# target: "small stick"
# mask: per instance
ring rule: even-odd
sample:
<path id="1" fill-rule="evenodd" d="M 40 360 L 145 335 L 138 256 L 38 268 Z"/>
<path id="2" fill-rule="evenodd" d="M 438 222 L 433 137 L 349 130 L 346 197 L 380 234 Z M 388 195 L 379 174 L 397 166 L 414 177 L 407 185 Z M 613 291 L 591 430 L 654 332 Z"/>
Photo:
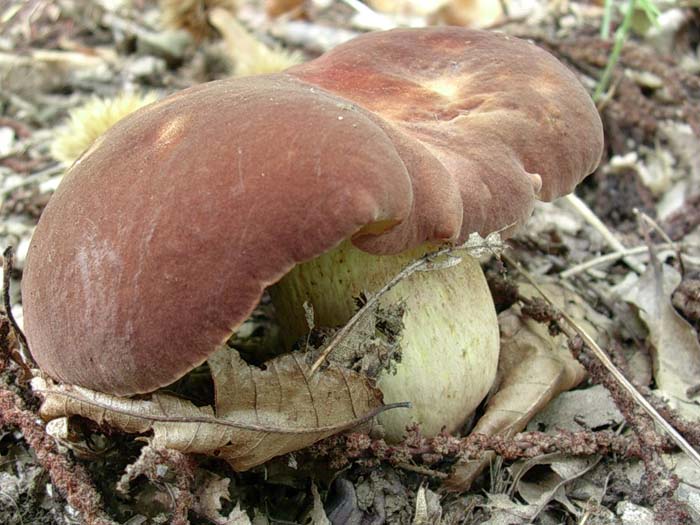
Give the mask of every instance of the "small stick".
<path id="1" fill-rule="evenodd" d="M 65 170 L 65 166 L 59 163 L 60 164 L 55 164 L 43 170 L 23 178 L 19 181 L 0 190 L 0 199 L 6 198 L 9 195 L 16 190 L 36 183 L 37 184 L 42 182 L 56 175 L 58 175 Z"/>
<path id="2" fill-rule="evenodd" d="M 12 310 L 10 295 L 10 281 L 13 268 L 13 260 L 14 250 L 12 246 L 8 246 L 3 253 L 3 274 L 2 293 L 5 312 L 15 334 L 20 344 L 20 350 L 19 355 L 11 355 L 12 359 L 20 366 L 26 379 L 32 376 L 30 368 L 34 364 L 28 351 L 29 347 L 25 336 L 15 319 Z"/>
<path id="3" fill-rule="evenodd" d="M 680 249 L 677 243 L 674 243 L 673 241 L 659 225 L 650 216 L 635 207 L 633 211 L 637 218 L 645 222 L 655 230 L 662 238 L 667 243 L 671 245 L 671 247 L 675 252 L 680 265 L 681 275 L 686 274 Z"/>
<path id="4" fill-rule="evenodd" d="M 648 256 L 649 249 L 647 245 L 638 246 L 602 255 L 588 260 L 574 266 L 560 273 L 559 276 L 566 279 L 599 265 L 613 262 L 625 257 L 634 256 Z M 680 258 L 694 265 L 700 265 L 700 259 L 677 252 L 677 243 L 663 243 L 655 246 L 660 250 L 672 250 Z"/>
<path id="5" fill-rule="evenodd" d="M 434 478 L 444 480 L 448 478 L 449 474 L 425 467 L 408 463 L 403 462 L 396 465 L 401 469 L 419 474 L 425 476 L 433 477 Z"/>
<path id="6" fill-rule="evenodd" d="M 398 27 L 397 21 L 386 15 L 377 12 L 367 5 L 357 0 L 340 0 L 357 12 L 357 14 L 366 18 L 372 30 L 386 30 Z"/>
<path id="7" fill-rule="evenodd" d="M 583 341 L 612 376 L 656 423 L 661 426 L 682 451 L 686 453 L 695 464 L 700 468 L 700 455 L 668 421 L 662 417 L 643 395 L 639 392 L 614 364 L 606 353 L 585 330 L 581 327 L 564 311 L 556 305 L 546 292 L 541 289 L 532 275 L 524 269 L 521 265 L 506 254 L 502 254 L 503 258 L 517 270 L 562 317 L 568 325 Z"/>
<path id="8" fill-rule="evenodd" d="M 574 210 L 578 212 L 586 221 L 590 225 L 600 234 L 611 248 L 616 252 L 623 252 L 627 249 L 615 235 L 610 230 L 593 212 L 583 201 L 574 194 L 570 194 L 564 197 L 564 198 Z M 629 257 L 623 257 L 623 261 L 632 269 L 636 272 L 640 274 L 644 272 L 644 266 Z"/>

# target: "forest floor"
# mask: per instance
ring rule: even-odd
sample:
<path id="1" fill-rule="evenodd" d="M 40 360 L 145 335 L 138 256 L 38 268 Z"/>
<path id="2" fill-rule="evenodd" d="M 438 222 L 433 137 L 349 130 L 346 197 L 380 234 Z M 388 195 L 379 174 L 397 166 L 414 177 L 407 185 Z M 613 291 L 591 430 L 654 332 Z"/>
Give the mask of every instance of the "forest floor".
<path id="1" fill-rule="evenodd" d="M 416 430 L 402 443 L 391 446 L 361 430 L 328 438 L 302 451 L 283 455 L 245 472 L 237 472 L 221 459 L 147 447 L 146 440 L 77 417 L 58 419 L 47 427 L 38 416 L 40 401 L 23 374 L 17 336 L 5 312 L 0 319 L 0 523 L 11 525 L 89 523 L 350 524 L 584 524 L 700 523 L 700 468 L 621 385 L 576 332 L 583 327 L 659 414 L 693 447 L 700 447 L 700 204 L 700 9 L 697 2 L 656 2 L 661 13 L 653 24 L 637 11 L 609 83 L 596 100 L 605 128 L 606 148 L 600 167 L 576 189 L 578 198 L 538 204 L 526 230 L 508 241 L 504 258 L 482 259 L 500 316 L 503 344 L 520 348 L 523 363 L 539 374 L 515 385 L 516 396 L 528 397 L 530 405 L 518 416 L 523 433 L 493 438 L 442 435 L 428 440 Z M 14 247 L 13 268 L 5 274 L 13 315 L 22 326 L 20 283 L 32 234 L 44 208 L 76 153 L 73 142 L 95 131 L 66 128 L 67 114 L 97 97 L 108 98 L 124 93 L 152 93 L 159 98 L 190 86 L 234 75 L 272 71 L 284 64 L 310 59 L 363 32 L 407 25 L 416 26 L 461 21 L 535 41 L 570 67 L 593 94 L 613 51 L 614 32 L 624 16 L 614 1 L 611 36 L 601 39 L 604 11 L 602 2 L 536 0 L 502 1 L 508 12 L 492 13 L 493 8 L 461 12 L 457 1 L 453 12 L 382 14 L 357 1 L 309 0 L 290 10 L 282 0 L 267 3 L 280 11 L 269 17 L 261 2 L 198 1 L 106 0 L 10 0 L 0 6 L 0 248 Z M 217 5 L 232 11 L 253 40 L 223 35 L 207 22 L 208 10 Z M 258 337 L 271 323 L 262 304 L 249 332 Z M 545 289 L 555 307 L 540 299 L 532 284 Z M 540 364 L 544 354 L 557 356 L 553 370 Z M 483 472 L 466 460 L 482 456 Z M 561 307 L 573 318 L 573 326 L 561 314 Z M 190 5 L 184 13 L 173 7 Z"/>

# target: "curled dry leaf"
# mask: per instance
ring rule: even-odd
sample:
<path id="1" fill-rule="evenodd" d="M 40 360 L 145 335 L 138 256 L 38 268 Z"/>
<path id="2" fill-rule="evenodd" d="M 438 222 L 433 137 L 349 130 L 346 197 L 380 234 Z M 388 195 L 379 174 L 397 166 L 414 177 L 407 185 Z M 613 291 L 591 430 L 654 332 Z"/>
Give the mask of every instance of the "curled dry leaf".
<path id="1" fill-rule="evenodd" d="M 71 385 L 53 385 L 40 378 L 35 379 L 33 386 L 44 398 L 40 413 L 45 420 L 72 415 L 78 415 L 129 433 L 152 433 L 151 446 L 158 448 L 170 448 L 184 452 L 214 455 L 227 460 L 236 471 L 247 470 L 277 456 L 306 447 L 319 440 L 367 421 L 383 410 L 381 394 L 367 377 L 335 365 L 311 375 L 303 353 L 286 354 L 267 362 L 264 369 L 249 365 L 232 349 L 222 348 L 209 359 L 216 396 L 216 407 L 199 407 L 188 401 L 164 393 L 155 393 L 148 399 L 128 399 L 104 394 Z"/>
<path id="2" fill-rule="evenodd" d="M 624 299 L 639 308 L 639 315 L 648 327 L 653 365 L 654 377 L 658 393 L 669 400 L 671 405 L 687 417 L 694 419 L 700 418 L 700 406 L 693 397 L 700 382 L 700 344 L 696 331 L 677 312 L 672 304 L 671 295 L 682 279 L 676 270 L 652 257 L 646 271 L 626 294 Z"/>
<path id="3" fill-rule="evenodd" d="M 568 493 L 571 489 L 572 482 L 585 474 L 598 464 L 599 458 L 586 458 L 566 457 L 559 454 L 548 454 L 544 456 L 524 461 L 520 461 L 513 465 L 512 471 L 515 487 L 518 493 L 527 503 L 535 505 L 540 509 L 544 509 L 551 501 L 555 501 L 567 509 L 570 514 L 580 519 L 582 512 L 569 498 Z M 535 466 L 539 467 L 536 475 L 530 476 L 525 475 Z"/>
<path id="4" fill-rule="evenodd" d="M 499 376 L 502 380 L 497 393 L 489 400 L 485 412 L 471 432 L 491 435 L 502 434 L 510 437 L 525 428 L 530 419 L 560 393 L 577 386 L 585 377 L 585 371 L 571 354 L 564 335 L 552 336 L 545 325 L 523 315 L 518 303 L 499 315 L 499 324 L 501 332 L 501 353 L 499 361 Z M 593 335 L 604 329 L 608 320 L 596 312 L 576 294 L 557 285 L 545 283 L 541 286 L 557 303 L 565 311 Z M 467 490 L 476 477 L 494 458 L 494 454 L 487 454 L 480 460 L 459 462 L 448 481 L 449 488 L 459 491 Z M 520 295 L 529 298 L 540 297 L 530 284 L 518 284 Z"/>

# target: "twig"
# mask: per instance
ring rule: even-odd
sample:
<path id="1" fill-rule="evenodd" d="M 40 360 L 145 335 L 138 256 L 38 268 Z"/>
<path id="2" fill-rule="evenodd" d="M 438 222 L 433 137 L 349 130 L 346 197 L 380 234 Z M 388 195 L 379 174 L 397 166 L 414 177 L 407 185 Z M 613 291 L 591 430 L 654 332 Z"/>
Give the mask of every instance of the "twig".
<path id="1" fill-rule="evenodd" d="M 614 378 L 652 419 L 666 432 L 682 451 L 686 453 L 695 464 L 700 468 L 700 455 L 668 421 L 662 417 L 643 395 L 639 392 L 614 364 L 609 357 L 584 329 L 577 324 L 568 314 L 555 304 L 548 294 L 544 292 L 533 277 L 516 261 L 505 254 L 501 254 L 503 258 L 516 269 L 561 316 L 566 322 L 571 330 L 575 332 L 591 350 L 595 356 Z"/>
<path id="2" fill-rule="evenodd" d="M 637 218 L 653 228 L 662 238 L 666 243 L 670 244 L 671 248 L 675 251 L 678 261 L 680 265 L 681 275 L 685 275 L 685 270 L 680 248 L 666 233 L 650 216 L 634 207 L 633 211 Z M 655 247 L 649 242 L 649 248 L 650 252 Z"/>
<path id="3" fill-rule="evenodd" d="M 338 460 L 337 467 L 346 466 L 350 460 L 367 461 L 370 466 L 377 459 L 400 467 L 413 461 L 422 461 L 424 465 L 433 465 L 448 459 L 479 459 L 490 453 L 494 453 L 505 460 L 531 459 L 553 454 L 582 457 L 597 455 L 601 456 L 618 455 L 625 458 L 642 458 L 645 453 L 642 443 L 637 435 L 624 436 L 615 431 L 608 430 L 594 431 L 589 430 L 581 431 L 558 430 L 550 433 L 535 431 L 518 433 L 510 437 L 500 434 L 490 436 L 478 433 L 472 433 L 464 437 L 457 437 L 442 433 L 429 439 L 418 434 L 410 435 L 401 443 L 391 445 L 380 439 L 374 439 L 358 432 L 333 436 L 311 446 L 309 452 L 316 456 L 329 457 Z M 672 450 L 674 444 L 668 439 L 662 438 L 659 444 L 661 450 Z"/>
<path id="4" fill-rule="evenodd" d="M 400 282 L 419 271 L 427 271 L 444 268 L 445 264 L 436 263 L 436 259 L 446 256 L 450 257 L 456 252 L 465 250 L 469 252 L 488 250 L 495 252 L 501 249 L 500 233 L 513 225 L 508 226 L 490 234 L 484 240 L 476 234 L 476 237 L 470 236 L 466 242 L 458 246 L 448 246 L 427 254 L 411 262 L 381 288 L 368 298 L 365 303 L 331 339 L 325 347 L 311 368 L 310 375 L 313 375 L 337 346 L 358 323 L 374 306 L 380 298 Z"/>
<path id="5" fill-rule="evenodd" d="M 0 190 L 0 199 L 4 199 L 16 190 L 32 184 L 41 182 L 59 174 L 66 169 L 66 166 L 62 164 L 55 164 L 43 170 L 23 178 L 18 182 Z"/>
<path id="6" fill-rule="evenodd" d="M 622 243 L 609 229 L 593 212 L 583 201 L 574 194 L 569 194 L 563 198 L 570 204 L 572 208 L 580 214 L 588 224 L 592 226 L 604 239 L 611 248 L 616 252 L 623 252 L 627 249 Z M 623 261 L 632 269 L 636 272 L 641 274 L 644 270 L 644 265 L 641 265 L 636 261 L 628 257 L 623 257 Z"/>
<path id="7" fill-rule="evenodd" d="M 625 257 L 636 256 L 648 256 L 649 249 L 647 245 L 638 246 L 602 255 L 588 260 L 574 266 L 560 273 L 560 277 L 566 279 L 597 266 L 614 262 Z M 696 265 L 700 265 L 700 259 L 686 255 L 678 251 L 677 243 L 664 243 L 656 245 L 657 249 L 662 250 L 672 250 L 674 254 L 686 262 Z"/>
<path id="8" fill-rule="evenodd" d="M 10 295 L 10 285 L 11 275 L 13 268 L 13 260 L 14 250 L 12 246 L 8 246 L 3 253 L 3 277 L 2 290 L 3 302 L 5 313 L 16 336 L 20 344 L 20 348 L 19 355 L 11 355 L 12 359 L 19 365 L 23 372 L 25 380 L 32 376 L 30 369 L 33 365 L 33 361 L 29 354 L 27 341 L 25 336 L 15 319 L 12 310 Z"/>
<path id="9" fill-rule="evenodd" d="M 421 466 L 408 463 L 399 463 L 397 466 L 402 469 L 408 471 L 413 472 L 418 474 L 435 478 L 443 480 L 447 479 L 449 475 L 445 473 L 436 470 Z"/>

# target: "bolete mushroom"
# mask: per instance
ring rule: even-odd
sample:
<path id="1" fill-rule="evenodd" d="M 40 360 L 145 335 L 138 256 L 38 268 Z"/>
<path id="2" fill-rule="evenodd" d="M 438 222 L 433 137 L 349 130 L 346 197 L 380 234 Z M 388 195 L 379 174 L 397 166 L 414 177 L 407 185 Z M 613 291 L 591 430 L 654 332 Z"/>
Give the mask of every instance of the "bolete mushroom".
<path id="1" fill-rule="evenodd" d="M 317 325 L 341 325 L 353 314 L 356 294 L 376 291 L 408 262 L 439 245 L 463 242 L 473 231 L 484 235 L 507 226 L 506 236 L 527 220 L 536 199 L 550 200 L 568 192 L 597 166 L 602 150 L 602 126 L 596 109 L 578 79 L 553 57 L 529 42 L 494 33 L 450 27 L 396 30 L 363 35 L 306 64 L 276 74 L 219 81 L 193 87 L 135 112 L 98 139 L 70 169 L 44 212 L 31 243 L 23 284 L 25 329 L 32 354 L 45 372 L 61 381 L 121 396 L 149 392 L 171 383 L 208 358 L 249 315 L 270 286 L 283 331 L 290 340 L 305 332 L 303 301 L 313 304 Z M 427 433 L 457 429 L 485 396 L 494 378 L 498 359 L 498 331 L 494 307 L 478 262 L 467 257 L 459 266 L 410 276 L 381 300 L 405 304 L 402 356 L 395 376 L 387 373 L 378 380 L 387 401 L 412 401 L 413 411 L 391 411 L 381 416 L 391 438 L 400 436 L 407 422 L 419 421 Z"/>

